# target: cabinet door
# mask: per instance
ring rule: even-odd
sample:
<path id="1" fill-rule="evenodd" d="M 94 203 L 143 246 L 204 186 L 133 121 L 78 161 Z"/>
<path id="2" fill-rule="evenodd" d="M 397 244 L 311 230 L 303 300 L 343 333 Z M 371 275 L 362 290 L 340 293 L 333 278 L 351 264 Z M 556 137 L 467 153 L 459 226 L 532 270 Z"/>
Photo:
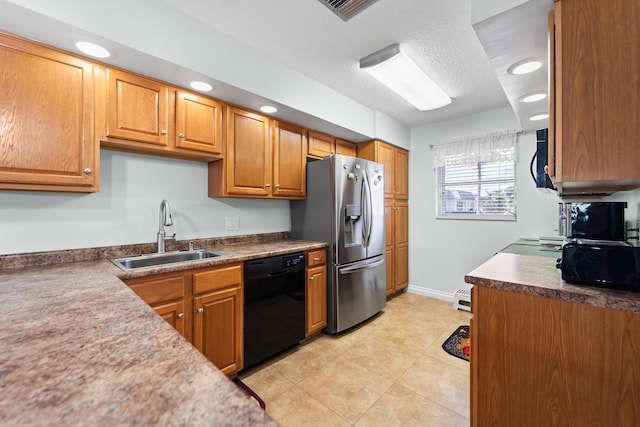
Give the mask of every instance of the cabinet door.
<path id="1" fill-rule="evenodd" d="M 222 119 L 221 104 L 213 99 L 203 97 L 193 93 L 184 91 L 177 91 L 176 98 L 176 118 L 175 135 L 176 147 L 210 153 L 219 154 L 222 152 Z"/>
<path id="2" fill-rule="evenodd" d="M 355 157 L 357 156 L 356 151 L 356 144 L 345 140 L 339 139 L 335 139 L 335 150 L 336 154 L 340 154 Z"/>
<path id="3" fill-rule="evenodd" d="M 408 242 L 409 238 L 408 227 L 408 205 L 397 203 L 394 209 L 394 292 L 404 288 L 408 285 Z"/>
<path id="4" fill-rule="evenodd" d="M 396 199 L 406 200 L 409 198 L 408 187 L 408 151 L 397 148 L 396 147 L 394 157 L 394 195 Z"/>
<path id="5" fill-rule="evenodd" d="M 394 292 L 395 274 L 395 268 L 394 251 L 393 246 L 387 246 L 385 253 L 386 278 L 386 295 L 390 295 Z"/>
<path id="6" fill-rule="evenodd" d="M 637 35 L 640 12 L 640 3 L 636 0 L 617 0 L 614 5 L 598 0 L 556 1 L 556 123 L 556 178 L 563 183 L 575 183 L 579 187 L 585 187 L 621 189 L 633 188 L 640 185 L 640 171 L 637 166 L 640 155 L 640 99 L 637 81 L 640 68 L 640 39 Z M 572 185 L 563 185 L 563 193 L 568 193 Z"/>
<path id="7" fill-rule="evenodd" d="M 306 193 L 306 164 L 307 132 L 304 128 L 294 125 L 278 122 L 274 126 L 273 165 L 273 178 L 274 184 L 273 195 L 277 197 L 292 198 L 304 198 Z"/>
<path id="8" fill-rule="evenodd" d="M 168 104 L 169 90 L 168 86 L 156 81 L 113 69 L 108 69 L 107 112 L 107 125 L 106 136 L 141 142 L 158 146 L 167 146 L 170 132 L 167 126 L 169 122 L 168 113 Z"/>
<path id="9" fill-rule="evenodd" d="M 178 331 L 181 335 L 185 336 L 185 305 L 183 301 L 174 302 L 152 306 L 155 312 L 161 316 L 166 321 Z"/>
<path id="10" fill-rule="evenodd" d="M 306 337 L 324 328 L 327 324 L 327 296 L 326 279 L 327 269 L 326 265 L 308 268 L 307 275 L 306 306 Z"/>
<path id="11" fill-rule="evenodd" d="M 2 92 L 0 99 L 0 189 L 15 189 L 90 192 L 98 190 L 98 164 L 99 150 L 93 127 L 94 101 L 94 66 L 90 63 L 67 54 L 15 37 L 0 33 L 0 85 Z"/>
<path id="12" fill-rule="evenodd" d="M 272 155 L 269 134 L 269 118 L 251 112 L 233 107 L 228 107 L 226 117 L 226 140 L 227 145 L 226 158 L 226 193 L 232 195 L 259 196 L 268 197 L 271 193 L 272 179 Z"/>
<path id="13" fill-rule="evenodd" d="M 377 142 L 376 154 L 376 161 L 384 165 L 384 174 L 385 198 L 394 198 L 395 165 L 394 147 L 388 144 L 380 142 Z"/>
<path id="14" fill-rule="evenodd" d="M 308 155 L 312 157 L 319 158 L 333 154 L 335 151 L 335 140 L 333 136 L 314 131 L 309 131 Z"/>
<path id="15" fill-rule="evenodd" d="M 194 346 L 225 374 L 230 375 L 242 369 L 243 365 L 243 303 L 242 288 L 238 286 L 204 294 L 200 296 L 194 297 Z"/>

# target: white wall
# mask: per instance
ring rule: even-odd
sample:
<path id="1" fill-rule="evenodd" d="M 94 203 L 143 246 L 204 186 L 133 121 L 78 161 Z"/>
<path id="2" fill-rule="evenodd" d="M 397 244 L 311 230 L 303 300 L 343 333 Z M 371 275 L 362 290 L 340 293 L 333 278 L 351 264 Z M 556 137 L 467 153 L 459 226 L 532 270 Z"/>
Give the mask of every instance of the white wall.
<path id="1" fill-rule="evenodd" d="M 428 145 L 447 142 L 460 137 L 501 131 L 519 129 L 519 124 L 510 108 L 504 108 L 458 119 L 420 127 L 412 129 L 409 174 L 410 195 L 409 216 L 410 243 L 409 250 L 409 279 L 410 291 L 449 300 L 457 289 L 470 289 L 464 281 L 464 276 L 504 247 L 521 237 L 555 236 L 557 225 L 557 204 L 560 200 L 555 194 L 542 192 L 536 189 L 529 172 L 529 163 L 536 148 L 536 137 L 533 133 L 519 135 L 517 145 L 518 157 L 516 183 L 517 201 L 517 221 L 435 220 L 435 174 L 433 168 L 433 151 Z"/>
<path id="2" fill-rule="evenodd" d="M 162 199 L 167 199 L 171 205 L 175 227 L 178 239 L 185 239 L 285 231 L 290 230 L 289 202 L 284 200 L 228 199 L 211 199 L 207 197 L 207 164 L 203 163 L 101 150 L 101 187 L 98 193 L 84 194 L 0 191 L 0 254 L 6 254 L 151 242 L 155 242 L 159 219 L 159 206 Z M 239 218 L 239 231 L 225 231 L 226 216 Z"/>

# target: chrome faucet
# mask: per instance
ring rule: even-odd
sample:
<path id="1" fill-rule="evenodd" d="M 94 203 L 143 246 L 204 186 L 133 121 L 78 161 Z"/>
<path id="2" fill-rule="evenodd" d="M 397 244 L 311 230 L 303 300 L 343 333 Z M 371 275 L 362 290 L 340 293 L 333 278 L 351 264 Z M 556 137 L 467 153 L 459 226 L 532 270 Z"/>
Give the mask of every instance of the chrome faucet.
<path id="1" fill-rule="evenodd" d="M 159 216 L 159 229 L 157 235 L 157 253 L 165 253 L 165 239 L 174 239 L 176 234 L 175 235 L 175 231 L 171 237 L 166 237 L 164 226 L 173 226 L 173 223 L 170 206 L 168 200 L 162 200 L 160 205 Z"/>

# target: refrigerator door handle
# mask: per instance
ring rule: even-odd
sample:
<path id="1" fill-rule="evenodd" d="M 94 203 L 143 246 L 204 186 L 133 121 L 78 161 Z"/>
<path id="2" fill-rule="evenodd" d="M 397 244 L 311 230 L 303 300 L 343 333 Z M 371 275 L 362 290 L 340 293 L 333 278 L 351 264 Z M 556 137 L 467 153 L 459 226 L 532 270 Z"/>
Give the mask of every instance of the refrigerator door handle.
<path id="1" fill-rule="evenodd" d="M 376 267 L 384 263 L 384 258 L 377 261 L 369 263 L 363 264 L 364 263 L 359 263 L 356 265 L 348 267 L 338 269 L 340 274 L 349 274 L 357 272 Z"/>
<path id="2" fill-rule="evenodd" d="M 366 169 L 363 174 L 363 184 L 362 188 L 363 196 L 363 200 L 365 208 L 363 214 L 364 219 L 363 226 L 363 235 L 364 239 L 363 243 L 364 247 L 369 247 L 372 229 L 372 196 L 368 173 Z"/>

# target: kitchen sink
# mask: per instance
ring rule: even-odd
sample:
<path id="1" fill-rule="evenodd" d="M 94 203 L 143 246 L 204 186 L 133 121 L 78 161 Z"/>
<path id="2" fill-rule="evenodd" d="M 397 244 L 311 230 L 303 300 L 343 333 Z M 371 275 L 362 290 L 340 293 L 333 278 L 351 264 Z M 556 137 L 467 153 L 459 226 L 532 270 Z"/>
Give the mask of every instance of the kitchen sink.
<path id="1" fill-rule="evenodd" d="M 200 250 L 178 251 L 137 255 L 110 259 L 114 264 L 124 270 L 128 270 L 140 268 L 157 266 L 162 265 L 181 262 L 200 260 L 219 257 L 228 256 L 228 254 L 221 252 L 204 249 L 198 249 Z"/>

